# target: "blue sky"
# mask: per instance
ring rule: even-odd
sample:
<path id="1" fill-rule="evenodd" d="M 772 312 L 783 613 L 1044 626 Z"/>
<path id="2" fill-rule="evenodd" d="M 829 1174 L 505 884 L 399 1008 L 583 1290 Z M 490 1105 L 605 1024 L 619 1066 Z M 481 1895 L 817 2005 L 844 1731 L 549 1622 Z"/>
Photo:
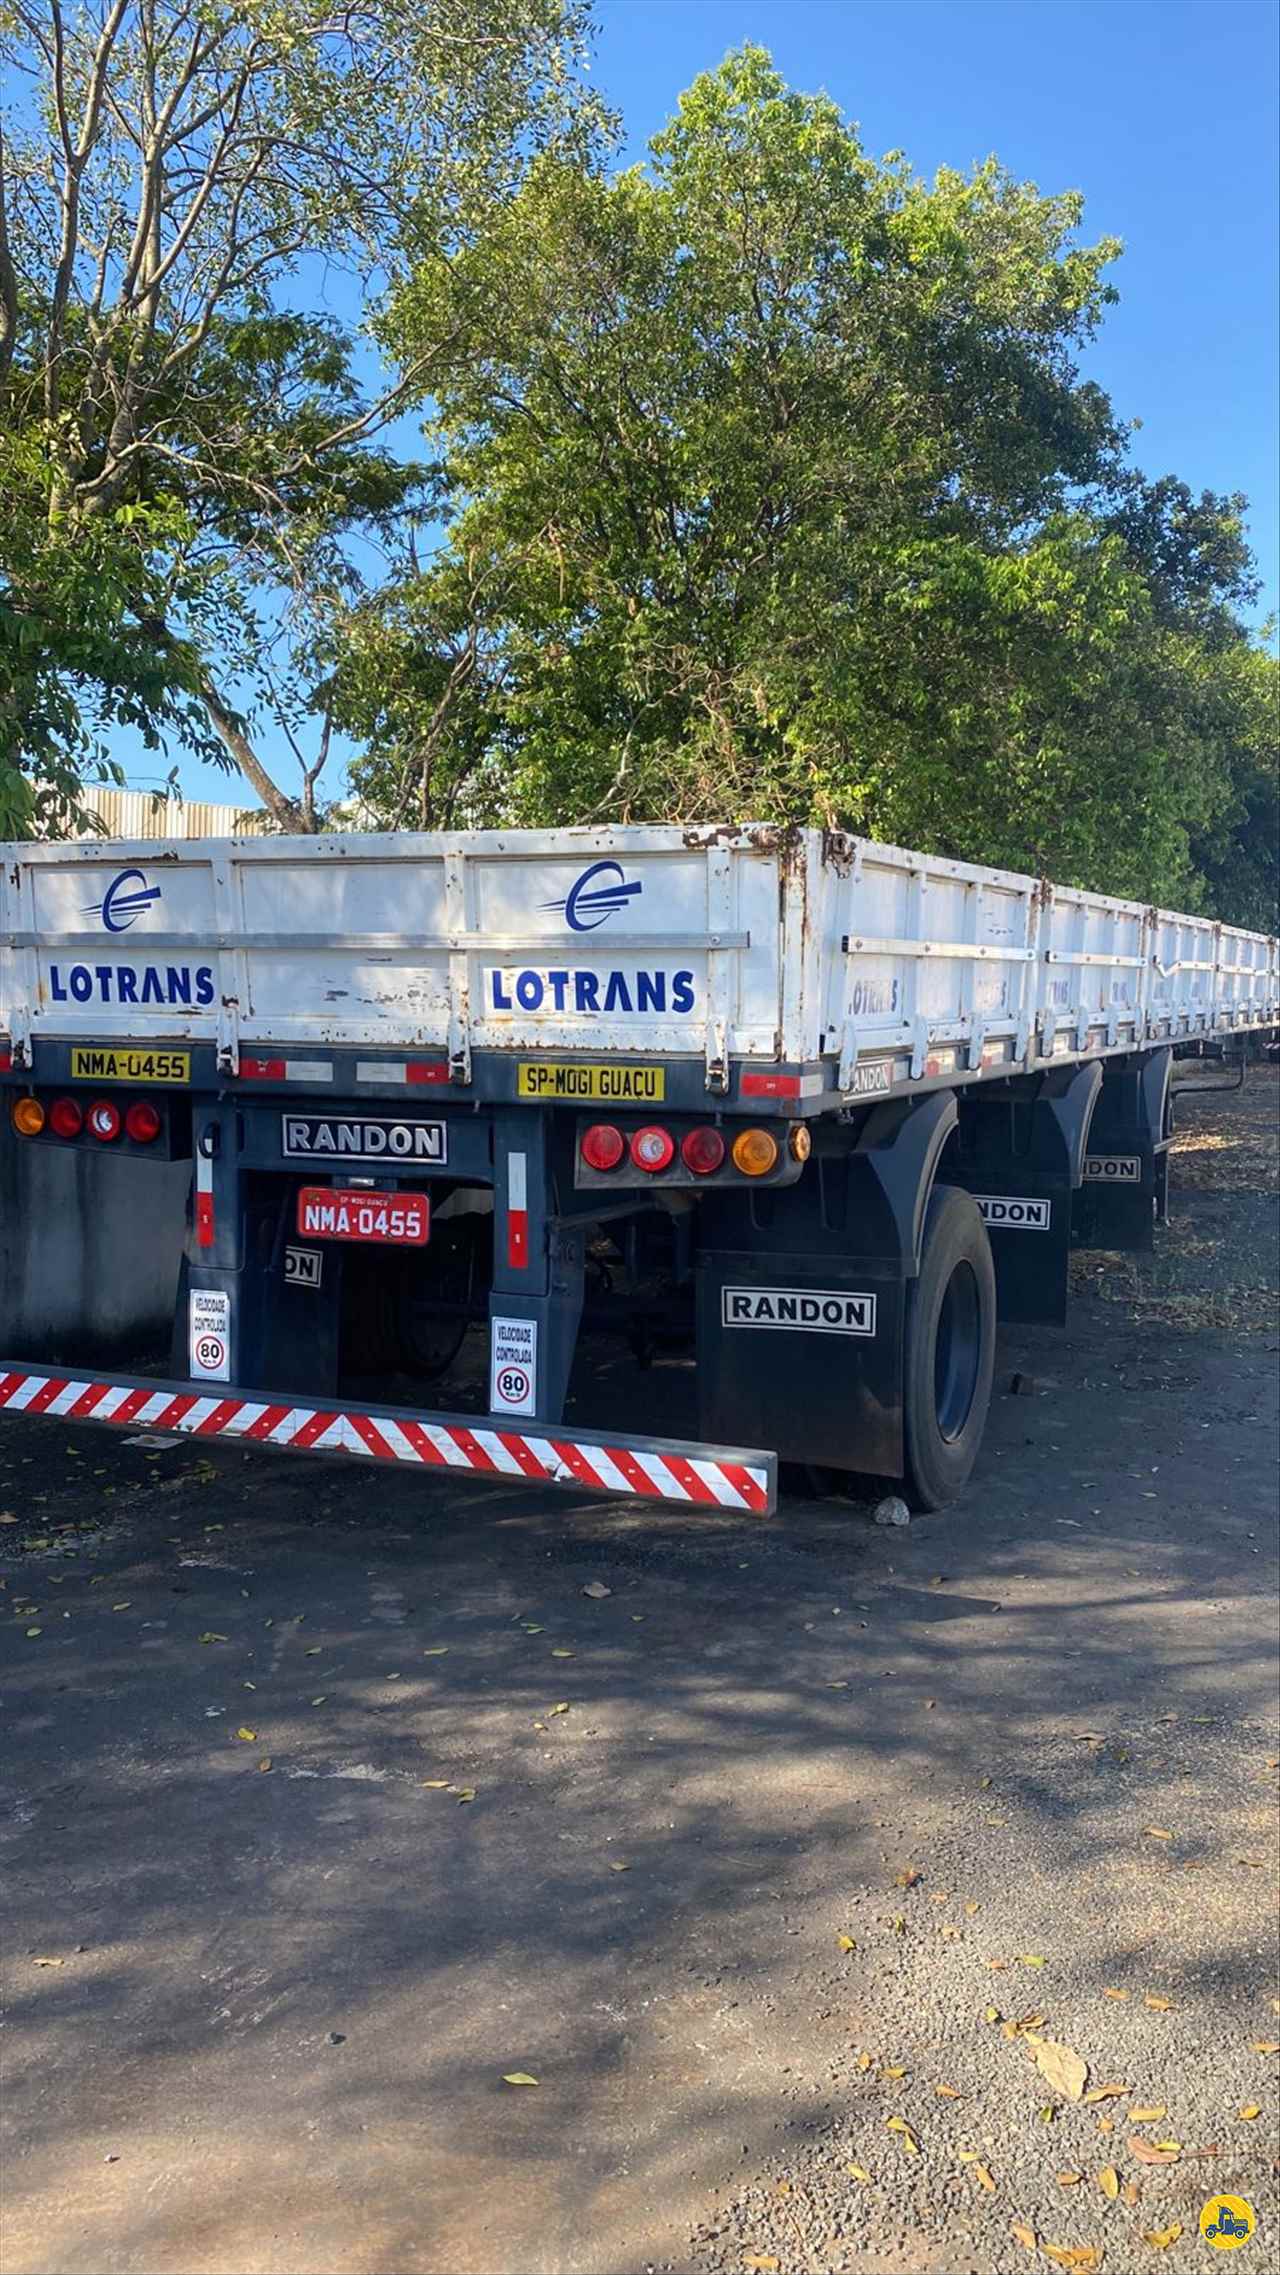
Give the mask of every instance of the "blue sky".
<path id="1" fill-rule="evenodd" d="M 732 47 L 751 39 L 769 48 L 785 77 L 803 89 L 822 87 L 853 117 L 873 153 L 900 147 L 923 175 L 942 165 L 964 169 L 991 153 L 1046 191 L 1077 187 L 1086 195 L 1086 236 L 1119 235 L 1126 249 L 1111 276 L 1121 296 L 1087 362 L 1123 417 L 1142 419 L 1133 458 L 1152 477 L 1173 471 L 1197 489 L 1244 490 L 1251 500 L 1250 531 L 1267 587 L 1260 614 L 1280 605 L 1277 522 L 1279 404 L 1277 399 L 1280 17 L 1273 0 L 596 0 L 601 30 L 594 77 L 625 119 L 628 158 L 639 158 L 683 87 Z M 227 795 L 209 767 L 182 768 L 189 794 Z"/>

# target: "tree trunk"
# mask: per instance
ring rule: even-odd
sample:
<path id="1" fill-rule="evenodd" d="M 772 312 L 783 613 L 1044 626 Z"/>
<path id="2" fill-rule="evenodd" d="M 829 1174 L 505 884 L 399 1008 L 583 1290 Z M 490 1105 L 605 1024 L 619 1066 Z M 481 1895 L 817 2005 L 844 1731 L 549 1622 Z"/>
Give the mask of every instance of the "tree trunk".
<path id="1" fill-rule="evenodd" d="M 210 681 L 206 679 L 202 682 L 201 693 L 213 725 L 233 761 L 280 829 L 289 834 L 318 834 L 314 810 L 309 813 L 304 805 L 282 791 L 264 769 L 235 714 L 229 710 Z"/>

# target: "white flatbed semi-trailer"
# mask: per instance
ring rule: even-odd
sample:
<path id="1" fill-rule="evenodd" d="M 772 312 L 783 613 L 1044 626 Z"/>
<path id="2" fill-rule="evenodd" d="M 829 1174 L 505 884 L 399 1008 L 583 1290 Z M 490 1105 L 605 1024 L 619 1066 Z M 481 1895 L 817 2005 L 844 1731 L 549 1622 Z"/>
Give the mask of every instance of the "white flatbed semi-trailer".
<path id="1" fill-rule="evenodd" d="M 772 1503 L 775 1454 L 906 1480 L 925 1505 L 949 1499 L 971 1470 L 986 1412 L 997 1301 L 1012 1318 L 1062 1316 L 1071 1240 L 1145 1246 L 1164 1204 L 1170 1061 L 1175 1047 L 1267 1032 L 1280 1020 L 1277 941 L 1218 923 L 831 833 L 759 825 L 16 846 L 0 849 L 0 1081 L 9 1091 L 3 1141 L 137 1160 L 193 1159 L 187 1254 L 175 1294 L 174 1379 L 155 1386 L 0 1364 L 0 1405 L 243 1435 L 265 1443 L 420 1461 L 676 1498 Z M 591 1321 L 696 1338 L 701 1427 L 719 1442 L 765 1438 L 763 1455 L 563 1430 L 563 1409 L 584 1306 Z M 374 1300 L 400 1374 L 440 1380 L 473 1319 L 490 1328 L 490 1413 L 481 1419 L 359 1408 L 341 1397 Z"/>

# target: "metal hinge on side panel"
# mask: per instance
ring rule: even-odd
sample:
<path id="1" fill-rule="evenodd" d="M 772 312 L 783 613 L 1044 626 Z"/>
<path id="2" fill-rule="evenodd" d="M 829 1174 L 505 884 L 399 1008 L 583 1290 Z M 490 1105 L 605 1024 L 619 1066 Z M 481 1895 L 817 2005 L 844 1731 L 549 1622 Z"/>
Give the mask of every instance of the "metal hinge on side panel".
<path id="1" fill-rule="evenodd" d="M 709 1092 L 725 1094 L 729 1087 L 728 1042 L 730 1021 L 735 1008 L 730 999 L 737 977 L 736 960 L 722 948 L 709 946 L 706 955 L 706 1086 Z M 731 931 L 733 912 L 733 854 L 727 846 L 714 845 L 707 852 L 707 931 L 711 939 L 720 939 Z"/>
<path id="2" fill-rule="evenodd" d="M 467 952 L 454 950 L 449 957 L 449 995 L 448 1052 L 450 1081 L 468 1085 L 471 1080 L 469 965 Z M 455 938 L 467 931 L 465 855 L 457 845 L 446 848 L 444 858 L 446 932 Z"/>

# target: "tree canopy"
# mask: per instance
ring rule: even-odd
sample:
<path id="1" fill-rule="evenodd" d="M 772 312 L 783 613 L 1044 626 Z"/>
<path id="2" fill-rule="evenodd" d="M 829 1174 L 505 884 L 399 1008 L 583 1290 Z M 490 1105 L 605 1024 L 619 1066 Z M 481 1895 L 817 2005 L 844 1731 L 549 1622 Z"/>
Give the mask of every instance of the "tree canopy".
<path id="1" fill-rule="evenodd" d="M 325 269 L 345 268 L 373 298 L 402 261 L 446 257 L 492 203 L 510 195 L 532 151 L 591 132 L 594 112 L 578 81 L 587 9 L 577 0 L 229 0 L 0 0 L 0 51 L 11 95 L 0 152 L 0 829 L 59 819 L 119 725 L 230 757 L 279 823 L 306 827 L 314 820 L 313 781 L 283 792 L 252 742 L 248 714 L 265 703 L 279 742 L 317 704 L 299 680 L 317 607 L 358 589 L 360 545 L 378 537 L 420 477 L 376 441 L 411 389 L 430 383 L 426 341 L 380 393 L 362 388 L 347 332 L 305 303 L 324 298 Z"/>
<path id="2" fill-rule="evenodd" d="M 1256 592 L 1243 500 L 1137 471 L 1128 427 L 1081 364 L 1111 301 L 1115 241 L 1084 239 L 1082 198 L 1013 179 L 996 161 L 922 181 L 901 153 L 873 157 L 832 100 L 791 91 L 761 49 L 747 46 L 691 86 L 642 167 L 611 169 L 607 118 L 582 82 L 589 0 L 369 0 L 337 12 L 301 0 L 92 0 L 72 16 L 55 0 L 0 0 L 0 40 L 33 99 L 0 153 L 0 831 L 56 825 L 122 725 L 236 765 L 279 827 L 321 825 L 320 769 L 335 726 L 352 743 L 360 810 L 385 826 L 731 818 L 809 820 L 1252 922 L 1276 922 L 1276 660 L 1247 628 Z M 367 338 L 318 310 L 328 261 L 358 281 Z M 421 460 L 391 448 L 390 424 L 412 406 L 423 419 Z"/>
<path id="3" fill-rule="evenodd" d="M 767 818 L 819 821 L 1116 891 L 1187 902 L 1211 869 L 1218 900 L 1233 901 L 1225 854 L 1238 814 L 1260 791 L 1274 734 L 1274 668 L 1250 645 L 1239 613 L 1255 594 L 1240 497 L 1195 496 L 1175 479 L 1147 483 L 1128 462 L 1128 434 L 1078 361 L 1110 301 L 1115 242 L 1081 242 L 1081 198 L 1014 181 L 996 162 L 922 183 L 899 153 L 875 160 L 831 101 L 789 91 L 762 51 L 748 47 L 691 87 L 643 166 L 613 176 L 548 155 L 454 263 L 422 265 L 397 291 L 383 328 L 400 357 L 445 340 L 431 380 L 445 538 L 343 617 L 336 657 L 340 712 L 365 749 L 355 779 L 372 808 L 391 821 Z"/>

